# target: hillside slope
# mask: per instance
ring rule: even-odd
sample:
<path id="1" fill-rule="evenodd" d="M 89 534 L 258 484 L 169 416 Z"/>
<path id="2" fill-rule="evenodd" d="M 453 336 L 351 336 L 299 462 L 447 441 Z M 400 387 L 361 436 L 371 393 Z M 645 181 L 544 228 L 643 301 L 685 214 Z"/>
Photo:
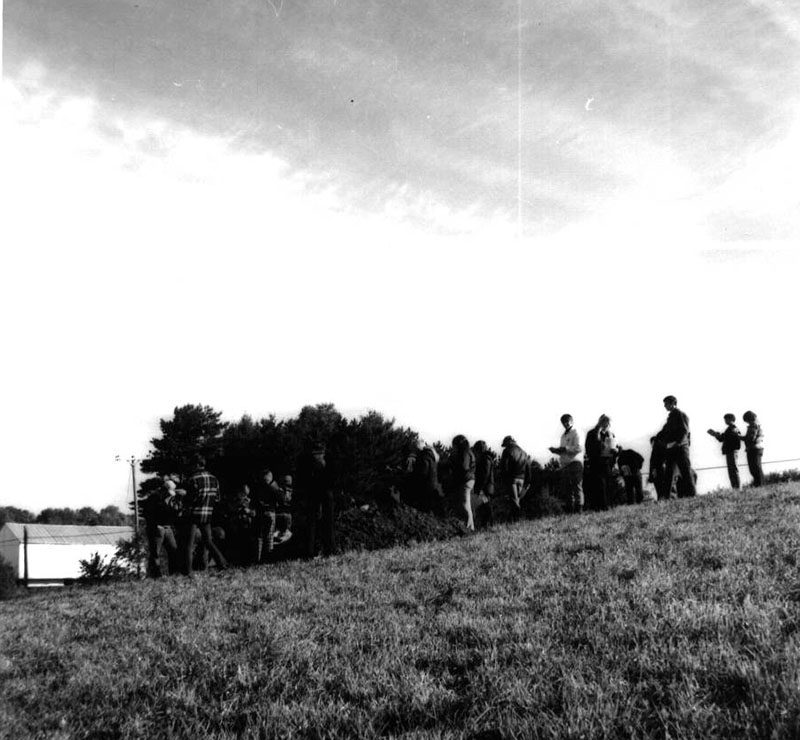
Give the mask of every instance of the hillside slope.
<path id="1" fill-rule="evenodd" d="M 792 738 L 800 735 L 800 485 L 786 485 L 526 523 L 456 540 L 198 577 L 96 587 L 36 595 L 0 605 L 0 735 L 13 738 L 322 737 L 510 738 L 605 737 Z"/>

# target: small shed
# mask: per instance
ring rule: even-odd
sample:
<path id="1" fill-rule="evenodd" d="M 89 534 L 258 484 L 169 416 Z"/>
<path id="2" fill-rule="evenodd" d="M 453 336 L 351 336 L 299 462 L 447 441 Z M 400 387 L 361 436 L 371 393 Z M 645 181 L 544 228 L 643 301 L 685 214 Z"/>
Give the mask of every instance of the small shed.
<path id="1" fill-rule="evenodd" d="M 63 585 L 80 577 L 80 560 L 88 560 L 96 553 L 108 560 L 114 555 L 119 541 L 133 538 L 133 528 L 124 526 L 103 526 L 6 523 L 0 529 L 0 555 L 13 567 L 18 581 L 25 581 L 27 565 L 27 581 L 29 586 Z"/>

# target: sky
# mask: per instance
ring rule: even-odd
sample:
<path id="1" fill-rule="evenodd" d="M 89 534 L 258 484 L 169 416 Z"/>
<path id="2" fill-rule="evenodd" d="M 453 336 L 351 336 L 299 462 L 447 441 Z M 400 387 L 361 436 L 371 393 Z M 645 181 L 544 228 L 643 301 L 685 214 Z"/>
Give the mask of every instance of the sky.
<path id="1" fill-rule="evenodd" d="M 800 214 L 800 12 L 783 0 L 584 0 L 478 3 L 467 0 L 170 0 L 4 0 L 3 29 L 0 307 L 3 311 L 5 488 L 0 506 L 125 506 L 131 490 L 125 458 L 146 456 L 160 420 L 185 403 L 210 404 L 228 419 L 296 414 L 303 405 L 332 401 L 348 417 L 375 409 L 435 441 L 461 433 L 495 447 L 510 433 L 540 462 L 559 438 L 561 413 L 570 412 L 583 432 L 607 412 L 620 442 L 641 449 L 664 422 L 663 395 L 674 394 L 691 419 L 695 467 L 725 464 L 706 428 L 722 428 L 722 414 L 756 410 L 766 430 L 765 461 L 799 457 L 795 332 Z M 725 473 L 701 471 L 701 491 L 723 484 Z"/>

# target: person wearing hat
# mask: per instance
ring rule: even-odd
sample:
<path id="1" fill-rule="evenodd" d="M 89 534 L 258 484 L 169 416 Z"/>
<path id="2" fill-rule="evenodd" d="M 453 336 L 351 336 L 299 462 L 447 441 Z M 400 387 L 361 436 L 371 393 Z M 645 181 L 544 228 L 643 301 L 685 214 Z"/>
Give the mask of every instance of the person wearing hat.
<path id="1" fill-rule="evenodd" d="M 736 418 L 733 413 L 728 413 L 723 416 L 726 426 L 725 431 L 719 432 L 708 428 L 707 433 L 722 443 L 722 454 L 725 455 L 731 488 L 737 491 L 740 487 L 740 478 L 738 470 L 737 458 L 738 450 L 740 449 L 742 436 L 735 424 Z"/>
<path id="2" fill-rule="evenodd" d="M 753 479 L 751 484 L 756 487 L 764 485 L 764 476 L 762 468 L 762 460 L 764 448 L 764 435 L 756 414 L 753 411 L 749 410 L 743 414 L 743 420 L 748 424 L 746 432 L 743 438 L 745 445 L 746 456 L 749 470 Z"/>
<path id="3" fill-rule="evenodd" d="M 318 528 L 321 528 L 323 554 L 330 555 L 335 552 L 334 505 L 333 481 L 326 455 L 326 448 L 324 443 L 318 441 L 309 444 L 298 460 L 296 474 L 297 487 L 305 500 L 307 519 L 307 557 L 313 557 L 316 552 Z"/>
<path id="4" fill-rule="evenodd" d="M 696 495 L 695 475 L 691 465 L 690 456 L 690 440 L 689 419 L 687 415 L 677 407 L 677 400 L 675 396 L 670 395 L 663 398 L 663 404 L 668 413 L 667 421 L 659 433 L 660 439 L 663 443 L 665 459 L 669 480 L 668 497 L 676 487 L 679 475 L 681 480 L 681 487 L 687 497 Z"/>
<path id="5" fill-rule="evenodd" d="M 521 516 L 521 503 L 525 481 L 529 463 L 529 456 L 516 442 L 512 436 L 507 435 L 502 442 L 503 451 L 500 459 L 500 475 L 501 483 L 511 502 L 511 517 L 513 521 L 518 521 Z"/>

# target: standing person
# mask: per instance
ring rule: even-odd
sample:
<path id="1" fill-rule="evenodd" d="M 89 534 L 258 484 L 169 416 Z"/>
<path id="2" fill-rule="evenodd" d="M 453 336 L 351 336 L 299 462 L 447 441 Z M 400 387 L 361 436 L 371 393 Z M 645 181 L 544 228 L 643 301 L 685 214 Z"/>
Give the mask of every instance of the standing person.
<path id="1" fill-rule="evenodd" d="M 472 447 L 476 463 L 474 497 L 478 503 L 474 513 L 479 526 L 493 526 L 494 518 L 491 499 L 494 493 L 493 461 L 488 449 L 487 443 L 483 440 L 478 440 Z"/>
<path id="2" fill-rule="evenodd" d="M 334 508 L 333 482 L 328 462 L 326 458 L 326 447 L 322 442 L 310 444 L 298 460 L 296 475 L 297 485 L 305 499 L 307 518 L 307 557 L 313 557 L 316 551 L 318 527 L 321 527 L 321 538 L 324 555 L 332 555 L 335 551 Z"/>
<path id="3" fill-rule="evenodd" d="M 752 485 L 756 487 L 764 485 L 764 477 L 762 467 L 762 460 L 764 447 L 763 442 L 764 435 L 756 414 L 753 411 L 749 410 L 743 414 L 743 420 L 748 424 L 746 432 L 743 438 L 745 445 L 745 449 L 749 470 L 753 479 Z"/>
<path id="4" fill-rule="evenodd" d="M 502 441 L 503 450 L 500 461 L 500 475 L 501 483 L 511 502 L 511 521 L 518 521 L 521 516 L 521 503 L 525 481 L 529 465 L 529 456 L 516 442 L 512 436 L 508 435 Z"/>
<path id="5" fill-rule="evenodd" d="M 207 471 L 205 458 L 199 455 L 194 458 L 194 471 L 186 483 L 186 515 L 182 524 L 183 564 L 184 574 L 191 577 L 195 526 L 199 529 L 201 548 L 209 552 L 220 570 L 227 568 L 227 562 L 212 538 L 211 523 L 215 504 L 219 502 L 220 496 L 219 482 L 215 476 Z"/>
<path id="6" fill-rule="evenodd" d="M 722 432 L 717 432 L 712 429 L 707 429 L 707 433 L 722 443 L 722 454 L 725 455 L 731 488 L 736 490 L 740 489 L 740 478 L 738 470 L 737 458 L 738 450 L 740 449 L 742 436 L 735 424 L 736 418 L 733 413 L 728 413 L 723 416 L 727 428 Z"/>
<path id="7" fill-rule="evenodd" d="M 438 455 L 433 447 L 418 439 L 416 443 L 417 449 L 412 471 L 411 494 L 410 499 L 411 505 L 423 511 L 431 511 L 439 515 L 444 515 L 442 490 L 438 476 Z"/>
<path id="8" fill-rule="evenodd" d="M 263 468 L 260 472 L 254 490 L 254 507 L 256 512 L 254 525 L 255 531 L 255 563 L 265 562 L 273 549 L 274 537 L 276 525 L 276 511 L 279 487 L 275 481 L 273 471 L 269 468 Z"/>
<path id="9" fill-rule="evenodd" d="M 465 436 L 460 434 L 452 439 L 452 451 L 450 455 L 451 484 L 455 506 L 457 511 L 465 516 L 467 531 L 475 531 L 471 499 L 475 484 L 476 459 Z"/>
<path id="10" fill-rule="evenodd" d="M 660 433 L 665 449 L 665 459 L 670 482 L 669 490 L 670 494 L 676 485 L 678 475 L 682 480 L 682 488 L 686 496 L 696 496 L 695 478 L 690 459 L 690 433 L 688 416 L 677 407 L 677 400 L 675 396 L 669 395 L 663 399 L 664 406 L 668 413 L 668 418 Z"/>
<path id="11" fill-rule="evenodd" d="M 224 548 L 228 561 L 240 566 L 249 565 L 251 560 L 255 560 L 255 538 L 254 523 L 257 513 L 251 504 L 250 487 L 246 484 L 242 484 L 237 488 L 233 497 L 226 500 L 222 509 L 225 534 Z"/>
<path id="12" fill-rule="evenodd" d="M 604 414 L 599 417 L 596 426 L 587 433 L 585 446 L 589 479 L 591 481 L 593 502 L 598 510 L 608 510 L 610 501 L 611 488 L 613 481 L 612 477 L 617 448 L 615 436 L 610 428 L 610 417 Z"/>
<path id="13" fill-rule="evenodd" d="M 160 555 L 160 550 L 163 545 L 168 559 L 168 572 L 174 574 L 177 570 L 177 562 L 178 548 L 173 528 L 178 522 L 181 505 L 176 492 L 176 484 L 171 476 L 165 476 L 161 486 L 146 497 L 141 506 L 145 522 L 145 528 L 148 545 L 148 575 L 153 578 L 159 578 L 162 574 Z"/>
<path id="14" fill-rule="evenodd" d="M 579 513 L 583 511 L 584 502 L 583 483 L 583 463 L 580 457 L 583 451 L 578 433 L 573 424 L 573 417 L 567 413 L 560 417 L 561 424 L 564 428 L 559 447 L 550 447 L 549 452 L 559 455 L 559 461 L 561 469 L 561 482 L 562 496 L 565 502 L 569 513 L 575 512 Z"/>
<path id="15" fill-rule="evenodd" d="M 292 515 L 291 510 L 293 495 L 293 479 L 291 474 L 285 474 L 282 479 L 282 483 L 277 494 L 274 544 L 279 545 L 288 542 L 292 536 L 291 525 L 292 527 Z"/>
<path id="16" fill-rule="evenodd" d="M 643 467 L 644 461 L 643 456 L 634 450 L 630 449 L 621 449 L 617 457 L 617 464 L 624 481 L 626 493 L 626 498 L 629 505 L 642 503 L 643 499 L 643 492 L 641 472 Z"/>

